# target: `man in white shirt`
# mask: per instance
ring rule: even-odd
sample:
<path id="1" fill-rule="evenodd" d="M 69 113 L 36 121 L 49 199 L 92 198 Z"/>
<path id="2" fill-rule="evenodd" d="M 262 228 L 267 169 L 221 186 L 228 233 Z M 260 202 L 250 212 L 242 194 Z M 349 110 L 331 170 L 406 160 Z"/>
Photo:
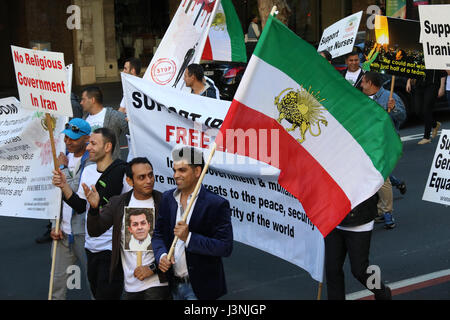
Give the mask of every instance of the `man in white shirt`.
<path id="1" fill-rule="evenodd" d="M 349 83 L 356 88 L 360 89 L 361 91 L 361 80 L 364 73 L 360 66 L 360 60 L 358 52 L 354 49 L 353 51 L 346 55 L 345 62 L 347 65 L 347 69 L 345 69 L 342 73 L 342 74 Z"/>
<path id="2" fill-rule="evenodd" d="M 126 163 L 119 159 L 113 161 L 112 156 L 114 151 L 115 139 L 114 133 L 110 130 L 106 128 L 98 128 L 91 134 L 87 148 L 89 152 L 89 159 L 97 164 L 86 167 L 83 173 L 77 193 L 70 188 L 65 177 L 60 170 L 53 172 L 53 184 L 62 190 L 65 202 L 78 213 L 84 213 L 89 207 L 89 203 L 86 201 L 85 190 L 89 186 L 96 191 L 100 198 L 99 203 L 100 207 L 106 205 L 113 196 L 126 192 L 130 189 L 124 178 L 126 167 Z M 123 287 L 123 276 L 122 272 L 110 273 L 110 268 L 112 244 L 112 230 L 107 230 L 98 237 L 94 238 L 86 234 L 85 245 L 88 266 L 87 268 L 88 278 L 93 296 L 98 300 L 117 300 L 121 298 Z"/>
<path id="3" fill-rule="evenodd" d="M 123 298 L 127 300 L 154 300 L 171 299 L 167 281 L 162 273 L 158 271 L 153 251 L 142 252 L 142 266 L 137 265 L 137 253 L 125 250 L 125 222 L 123 224 L 124 208 L 149 208 L 154 209 L 156 218 L 158 216 L 161 193 L 153 189 L 155 180 L 152 166 L 147 158 L 135 158 L 127 165 L 127 183 L 134 189 L 125 194 L 111 198 L 109 203 L 100 210 L 97 205 L 99 198 L 95 190 L 84 189 L 91 207 L 88 213 L 88 231 L 91 236 L 96 237 L 109 228 L 113 228 L 112 246 L 111 273 L 123 269 L 125 291 Z"/>
<path id="4" fill-rule="evenodd" d="M 116 143 L 113 150 L 113 160 L 120 158 L 120 152 L 119 139 L 122 134 L 129 134 L 128 122 L 127 122 L 123 113 L 113 109 L 113 108 L 103 106 L 103 95 L 101 89 L 95 86 L 91 86 L 83 89 L 81 103 L 82 107 L 85 114 L 84 119 L 90 124 L 92 131 L 94 131 L 99 128 L 107 128 L 113 131 Z"/>

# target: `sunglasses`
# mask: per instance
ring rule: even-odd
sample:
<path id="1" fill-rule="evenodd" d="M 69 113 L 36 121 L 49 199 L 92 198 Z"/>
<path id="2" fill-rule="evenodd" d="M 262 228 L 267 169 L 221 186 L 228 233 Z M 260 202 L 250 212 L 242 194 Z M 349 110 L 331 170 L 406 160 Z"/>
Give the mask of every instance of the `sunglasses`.
<path id="1" fill-rule="evenodd" d="M 85 133 L 84 131 L 77 126 L 76 125 L 72 125 L 68 123 L 66 123 L 65 126 L 66 131 L 68 129 L 69 129 L 73 132 L 78 134 L 78 133 L 82 132 L 80 133 Z"/>

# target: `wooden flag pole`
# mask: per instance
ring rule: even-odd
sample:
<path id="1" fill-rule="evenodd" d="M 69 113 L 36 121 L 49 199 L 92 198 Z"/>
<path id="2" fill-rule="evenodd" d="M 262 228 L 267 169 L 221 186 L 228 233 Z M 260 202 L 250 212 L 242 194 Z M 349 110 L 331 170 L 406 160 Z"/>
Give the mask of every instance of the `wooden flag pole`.
<path id="1" fill-rule="evenodd" d="M 205 175 L 208 169 L 217 147 L 216 143 L 214 143 L 211 150 L 209 157 L 205 165 L 197 184 L 194 190 L 193 195 L 182 218 L 182 221 L 186 222 L 190 212 L 193 203 L 196 198 L 200 188 Z M 170 260 L 174 252 L 175 247 L 179 237 L 175 237 L 172 244 L 168 254 L 167 258 L 170 262 Z"/>
<path id="2" fill-rule="evenodd" d="M 389 100 L 392 99 L 394 91 L 395 81 L 395 76 L 392 76 L 391 85 Z M 392 111 L 391 110 L 390 111 L 388 107 L 388 112 Z"/>
<path id="3" fill-rule="evenodd" d="M 321 300 L 322 290 L 323 284 L 324 283 L 320 282 L 318 287 L 318 291 L 317 300 Z"/>
<path id="4" fill-rule="evenodd" d="M 53 129 L 54 131 L 54 125 L 53 127 L 52 119 L 49 113 L 46 113 L 46 123 L 47 129 L 49 133 L 52 153 L 54 166 L 54 170 L 58 170 L 58 164 L 56 154 L 56 150 Z M 58 245 L 58 240 L 53 240 L 52 260 L 50 280 L 49 287 L 48 300 L 52 300 L 53 283 L 54 275 L 55 262 L 57 243 Z M 56 219 L 55 232 L 57 235 L 59 232 L 59 227 L 60 223 L 59 214 Z"/>
<path id="5" fill-rule="evenodd" d="M 137 267 L 143 266 L 142 265 L 142 253 L 143 253 L 142 251 L 138 251 L 137 254 Z"/>

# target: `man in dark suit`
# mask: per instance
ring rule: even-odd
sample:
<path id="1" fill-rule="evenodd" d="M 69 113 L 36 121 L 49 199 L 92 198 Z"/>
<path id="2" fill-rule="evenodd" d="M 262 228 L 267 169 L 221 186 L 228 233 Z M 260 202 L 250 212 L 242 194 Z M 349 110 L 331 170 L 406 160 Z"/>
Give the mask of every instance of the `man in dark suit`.
<path id="1" fill-rule="evenodd" d="M 187 222 L 182 222 L 182 216 L 192 198 L 193 192 L 201 175 L 204 165 L 202 152 L 192 147 L 183 147 L 172 152 L 173 162 L 174 178 L 178 187 L 164 193 L 161 200 L 160 209 L 152 239 L 152 244 L 157 262 L 160 270 L 167 273 L 173 298 L 177 300 L 191 300 L 195 299 L 210 300 L 216 299 L 227 293 L 224 270 L 221 257 L 229 257 L 232 251 L 233 239 L 229 201 L 209 191 L 203 185 L 193 203 Z M 175 235 L 178 239 L 173 255 L 169 260 L 167 254 L 172 244 Z"/>

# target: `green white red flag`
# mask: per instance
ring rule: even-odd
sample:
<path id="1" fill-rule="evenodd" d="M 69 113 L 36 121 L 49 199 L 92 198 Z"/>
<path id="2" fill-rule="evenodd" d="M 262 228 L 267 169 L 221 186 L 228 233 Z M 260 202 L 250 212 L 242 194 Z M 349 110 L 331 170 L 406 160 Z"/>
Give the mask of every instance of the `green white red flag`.
<path id="1" fill-rule="evenodd" d="M 207 60 L 241 62 L 247 62 L 246 49 L 245 47 L 244 36 L 240 22 L 231 0 L 222 0 L 220 4 L 209 31 L 208 37 L 203 51 L 202 60 Z"/>
<path id="2" fill-rule="evenodd" d="M 394 168 L 402 152 L 402 144 L 389 116 L 378 104 L 353 87 L 324 59 L 318 54 L 313 47 L 301 39 L 275 18 L 270 16 L 238 89 L 221 129 L 223 140 L 217 139 L 218 150 L 254 158 L 279 169 L 278 183 L 300 201 L 308 216 L 324 237 L 339 224 L 351 210 L 377 192 Z M 258 132 L 258 142 L 253 145 L 248 142 L 245 148 L 233 148 L 236 130 Z M 279 144 L 267 144 L 267 130 L 279 130 Z M 268 150 L 272 157 L 263 156 Z"/>

